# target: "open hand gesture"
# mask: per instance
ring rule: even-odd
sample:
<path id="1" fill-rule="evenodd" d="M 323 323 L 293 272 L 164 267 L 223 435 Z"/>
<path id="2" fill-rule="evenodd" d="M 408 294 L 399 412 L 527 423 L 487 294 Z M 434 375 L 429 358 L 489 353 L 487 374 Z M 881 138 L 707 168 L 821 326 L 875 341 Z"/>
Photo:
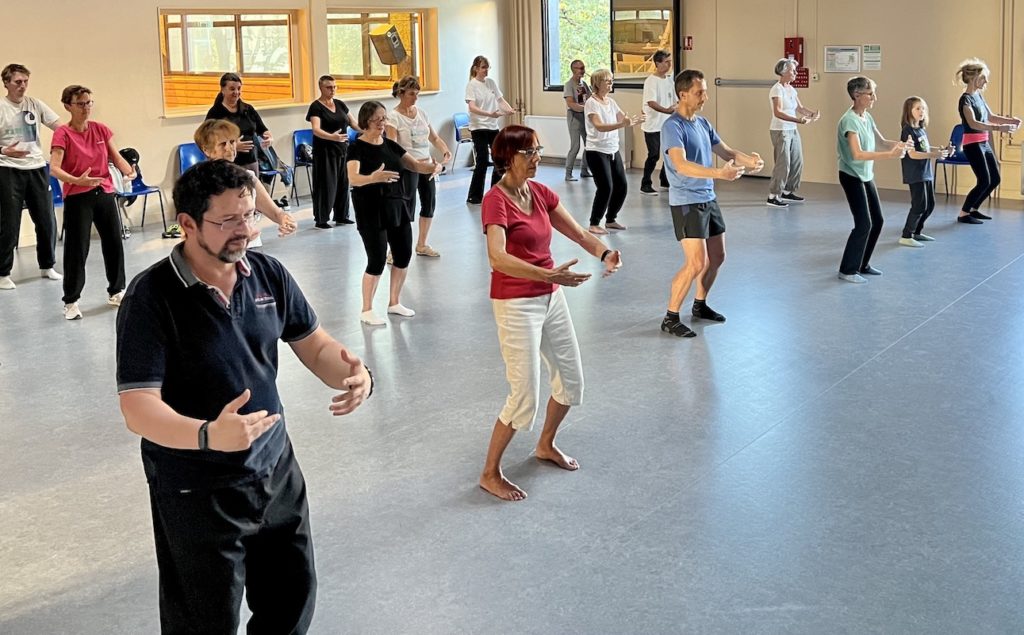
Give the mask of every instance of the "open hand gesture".
<path id="1" fill-rule="evenodd" d="M 549 271 L 547 277 L 549 282 L 563 286 L 574 287 L 578 286 L 590 278 L 592 274 L 583 274 L 571 271 L 570 267 L 578 263 L 578 259 L 573 259 Z"/>
<path id="2" fill-rule="evenodd" d="M 270 414 L 265 410 L 243 415 L 238 413 L 239 409 L 249 401 L 252 392 L 246 388 L 240 395 L 224 406 L 219 416 L 208 427 L 208 444 L 210 449 L 224 452 L 245 450 L 251 447 L 252 443 L 273 426 L 280 418 L 280 414 Z"/>
<path id="3" fill-rule="evenodd" d="M 744 168 L 736 164 L 735 160 L 729 160 L 719 171 L 719 180 L 734 181 L 744 174 L 745 170 Z"/>
<path id="4" fill-rule="evenodd" d="M 618 250 L 614 250 L 606 256 L 604 260 L 605 270 L 602 274 L 602 277 L 607 277 L 618 271 L 622 264 L 621 252 Z"/>
<path id="5" fill-rule="evenodd" d="M 375 183 L 393 183 L 397 181 L 399 177 L 399 172 L 393 171 L 385 170 L 385 165 L 382 163 L 379 168 L 372 173 L 371 177 Z"/>
<path id="6" fill-rule="evenodd" d="M 103 181 L 103 179 L 99 177 L 93 177 L 89 176 L 91 172 L 92 168 L 86 168 L 84 172 L 76 178 L 76 184 L 83 187 L 88 187 L 90 188 L 99 186 Z"/>
<path id="7" fill-rule="evenodd" d="M 368 372 L 359 357 L 342 348 L 340 354 L 341 360 L 350 367 L 352 374 L 344 379 L 342 383 L 345 391 L 333 397 L 329 408 L 334 416 L 340 416 L 350 413 L 362 404 L 369 395 L 371 388 L 371 380 Z"/>
<path id="8" fill-rule="evenodd" d="M 758 153 L 754 152 L 750 154 L 752 161 L 746 166 L 750 171 L 750 173 L 756 173 L 763 169 L 764 165 L 764 161 Z"/>
<path id="9" fill-rule="evenodd" d="M 295 232 L 297 228 L 297 224 L 292 215 L 287 213 L 282 212 L 280 215 L 280 220 L 278 234 L 281 237 L 289 235 Z"/>
<path id="10" fill-rule="evenodd" d="M 16 141 L 10 145 L 3 147 L 3 155 L 9 158 L 15 158 L 15 159 L 27 157 L 30 152 L 23 150 L 19 150 L 17 147 L 19 142 Z"/>

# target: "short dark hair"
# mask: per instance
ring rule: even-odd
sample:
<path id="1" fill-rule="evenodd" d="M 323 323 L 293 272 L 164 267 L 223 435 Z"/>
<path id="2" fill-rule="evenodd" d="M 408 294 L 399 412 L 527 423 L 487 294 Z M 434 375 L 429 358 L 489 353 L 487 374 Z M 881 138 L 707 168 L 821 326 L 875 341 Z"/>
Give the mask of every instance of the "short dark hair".
<path id="1" fill-rule="evenodd" d="M 671 54 L 668 50 L 660 49 L 654 53 L 652 57 L 652 61 L 656 64 L 660 64 L 667 58 L 671 57 Z"/>
<path id="2" fill-rule="evenodd" d="M 536 137 L 536 131 L 528 126 L 514 125 L 509 125 L 500 130 L 491 147 L 491 155 L 496 167 L 507 170 L 517 153 L 530 147 Z"/>
<path id="3" fill-rule="evenodd" d="M 5 83 L 11 81 L 15 73 L 20 73 L 28 76 L 30 73 L 29 69 L 23 65 L 15 63 L 11 63 L 4 67 L 2 71 L 0 71 L 0 78 Z"/>
<path id="4" fill-rule="evenodd" d="M 855 100 L 857 92 L 862 92 L 867 89 L 872 89 L 876 85 L 874 81 L 864 76 L 857 76 L 850 79 L 847 83 L 847 91 L 850 98 Z"/>
<path id="5" fill-rule="evenodd" d="M 222 75 L 219 81 L 220 88 L 222 89 L 226 86 L 228 82 L 236 82 L 242 85 L 242 80 L 238 74 L 231 72 L 227 72 Z M 224 98 L 222 93 L 219 91 L 215 98 L 214 103 L 216 105 L 221 104 Z M 243 109 L 245 105 L 240 99 L 239 102 L 239 112 Z"/>
<path id="6" fill-rule="evenodd" d="M 697 81 L 705 79 L 705 75 L 702 71 L 695 69 L 685 69 L 676 75 L 675 80 L 675 92 L 677 96 L 681 93 L 689 91 L 693 84 Z"/>
<path id="7" fill-rule="evenodd" d="M 384 109 L 386 112 L 386 108 L 380 101 L 372 100 L 363 103 L 360 108 L 357 119 L 358 119 L 359 128 L 366 130 L 369 125 L 369 120 L 378 109 Z"/>
<path id="8" fill-rule="evenodd" d="M 334 81 L 335 80 L 334 76 L 330 75 L 323 75 L 319 77 L 318 82 L 318 86 L 328 82 L 330 81 Z"/>
<path id="9" fill-rule="evenodd" d="M 209 160 L 195 164 L 180 176 L 173 189 L 172 198 L 177 212 L 188 214 L 199 224 L 210 207 L 210 199 L 232 189 L 242 189 L 251 195 L 255 189 L 255 184 L 252 176 L 248 171 L 226 160 Z"/>
<path id="10" fill-rule="evenodd" d="M 92 92 L 89 88 L 79 85 L 71 85 L 62 90 L 61 103 L 70 105 L 74 99 L 83 94 L 91 94 Z"/>

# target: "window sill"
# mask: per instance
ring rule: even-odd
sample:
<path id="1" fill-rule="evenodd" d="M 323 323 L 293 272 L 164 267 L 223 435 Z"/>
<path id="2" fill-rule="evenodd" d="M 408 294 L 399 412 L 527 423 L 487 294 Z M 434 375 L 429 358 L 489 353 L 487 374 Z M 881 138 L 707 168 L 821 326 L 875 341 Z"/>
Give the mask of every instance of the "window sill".
<path id="1" fill-rule="evenodd" d="M 391 92 L 382 90 L 364 91 L 336 95 L 338 99 L 345 101 L 364 102 L 370 100 L 394 99 Z M 161 118 L 169 120 L 202 117 L 208 112 L 210 106 L 193 108 L 177 109 L 171 112 L 165 112 Z M 254 105 L 260 113 L 283 110 L 308 106 L 308 102 L 269 102 Z M 439 94 L 441 90 L 422 90 L 419 95 L 424 96 Z"/>

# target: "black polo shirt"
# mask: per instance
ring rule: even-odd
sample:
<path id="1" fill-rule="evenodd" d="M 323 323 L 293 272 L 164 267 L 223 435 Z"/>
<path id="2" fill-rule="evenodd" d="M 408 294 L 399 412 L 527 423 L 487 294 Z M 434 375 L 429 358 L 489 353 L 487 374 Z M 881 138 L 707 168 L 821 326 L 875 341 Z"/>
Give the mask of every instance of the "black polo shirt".
<path id="1" fill-rule="evenodd" d="M 237 265 L 239 274 L 230 299 L 198 279 L 185 261 L 182 242 L 165 258 L 137 276 L 129 286 L 117 316 L 117 391 L 160 388 L 162 400 L 180 414 L 204 420 L 215 420 L 225 405 L 249 387 L 252 398 L 238 411 L 243 414 L 262 410 L 281 414 L 281 419 L 243 452 L 226 452 L 170 449 L 142 439 L 142 456 L 148 482 L 156 488 L 186 490 L 232 486 L 264 476 L 275 464 L 288 443 L 284 410 L 277 391 L 278 341 L 295 342 L 307 337 L 318 327 L 318 319 L 293 278 L 278 260 L 251 250 Z"/>

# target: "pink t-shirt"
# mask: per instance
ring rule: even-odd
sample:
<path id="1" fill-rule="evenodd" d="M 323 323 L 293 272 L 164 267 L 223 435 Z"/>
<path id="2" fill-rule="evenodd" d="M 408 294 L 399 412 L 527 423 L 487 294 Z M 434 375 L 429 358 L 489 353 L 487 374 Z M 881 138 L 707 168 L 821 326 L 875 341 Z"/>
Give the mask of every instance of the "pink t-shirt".
<path id="1" fill-rule="evenodd" d="M 88 121 L 85 132 L 79 132 L 66 125 L 60 126 L 53 134 L 51 148 L 61 148 L 65 151 L 61 167 L 66 172 L 74 176 L 79 176 L 87 169 L 92 168 L 89 176 L 104 178 L 100 186 L 104 192 L 113 193 L 114 189 L 108 166 L 109 159 L 107 141 L 112 138 L 112 131 L 102 123 Z M 89 191 L 95 188 L 63 183 L 64 197 Z"/>
<path id="2" fill-rule="evenodd" d="M 548 269 L 553 268 L 554 264 L 550 249 L 552 230 L 549 213 L 559 205 L 558 195 L 543 184 L 533 181 L 528 181 L 532 196 L 533 205 L 532 214 L 525 214 L 497 185 L 487 192 L 482 201 L 482 218 L 483 230 L 486 235 L 488 225 L 497 225 L 505 228 L 507 253 L 533 265 Z M 490 298 L 495 299 L 508 299 L 536 297 L 553 293 L 556 288 L 556 284 L 514 277 L 498 271 L 491 271 Z"/>

